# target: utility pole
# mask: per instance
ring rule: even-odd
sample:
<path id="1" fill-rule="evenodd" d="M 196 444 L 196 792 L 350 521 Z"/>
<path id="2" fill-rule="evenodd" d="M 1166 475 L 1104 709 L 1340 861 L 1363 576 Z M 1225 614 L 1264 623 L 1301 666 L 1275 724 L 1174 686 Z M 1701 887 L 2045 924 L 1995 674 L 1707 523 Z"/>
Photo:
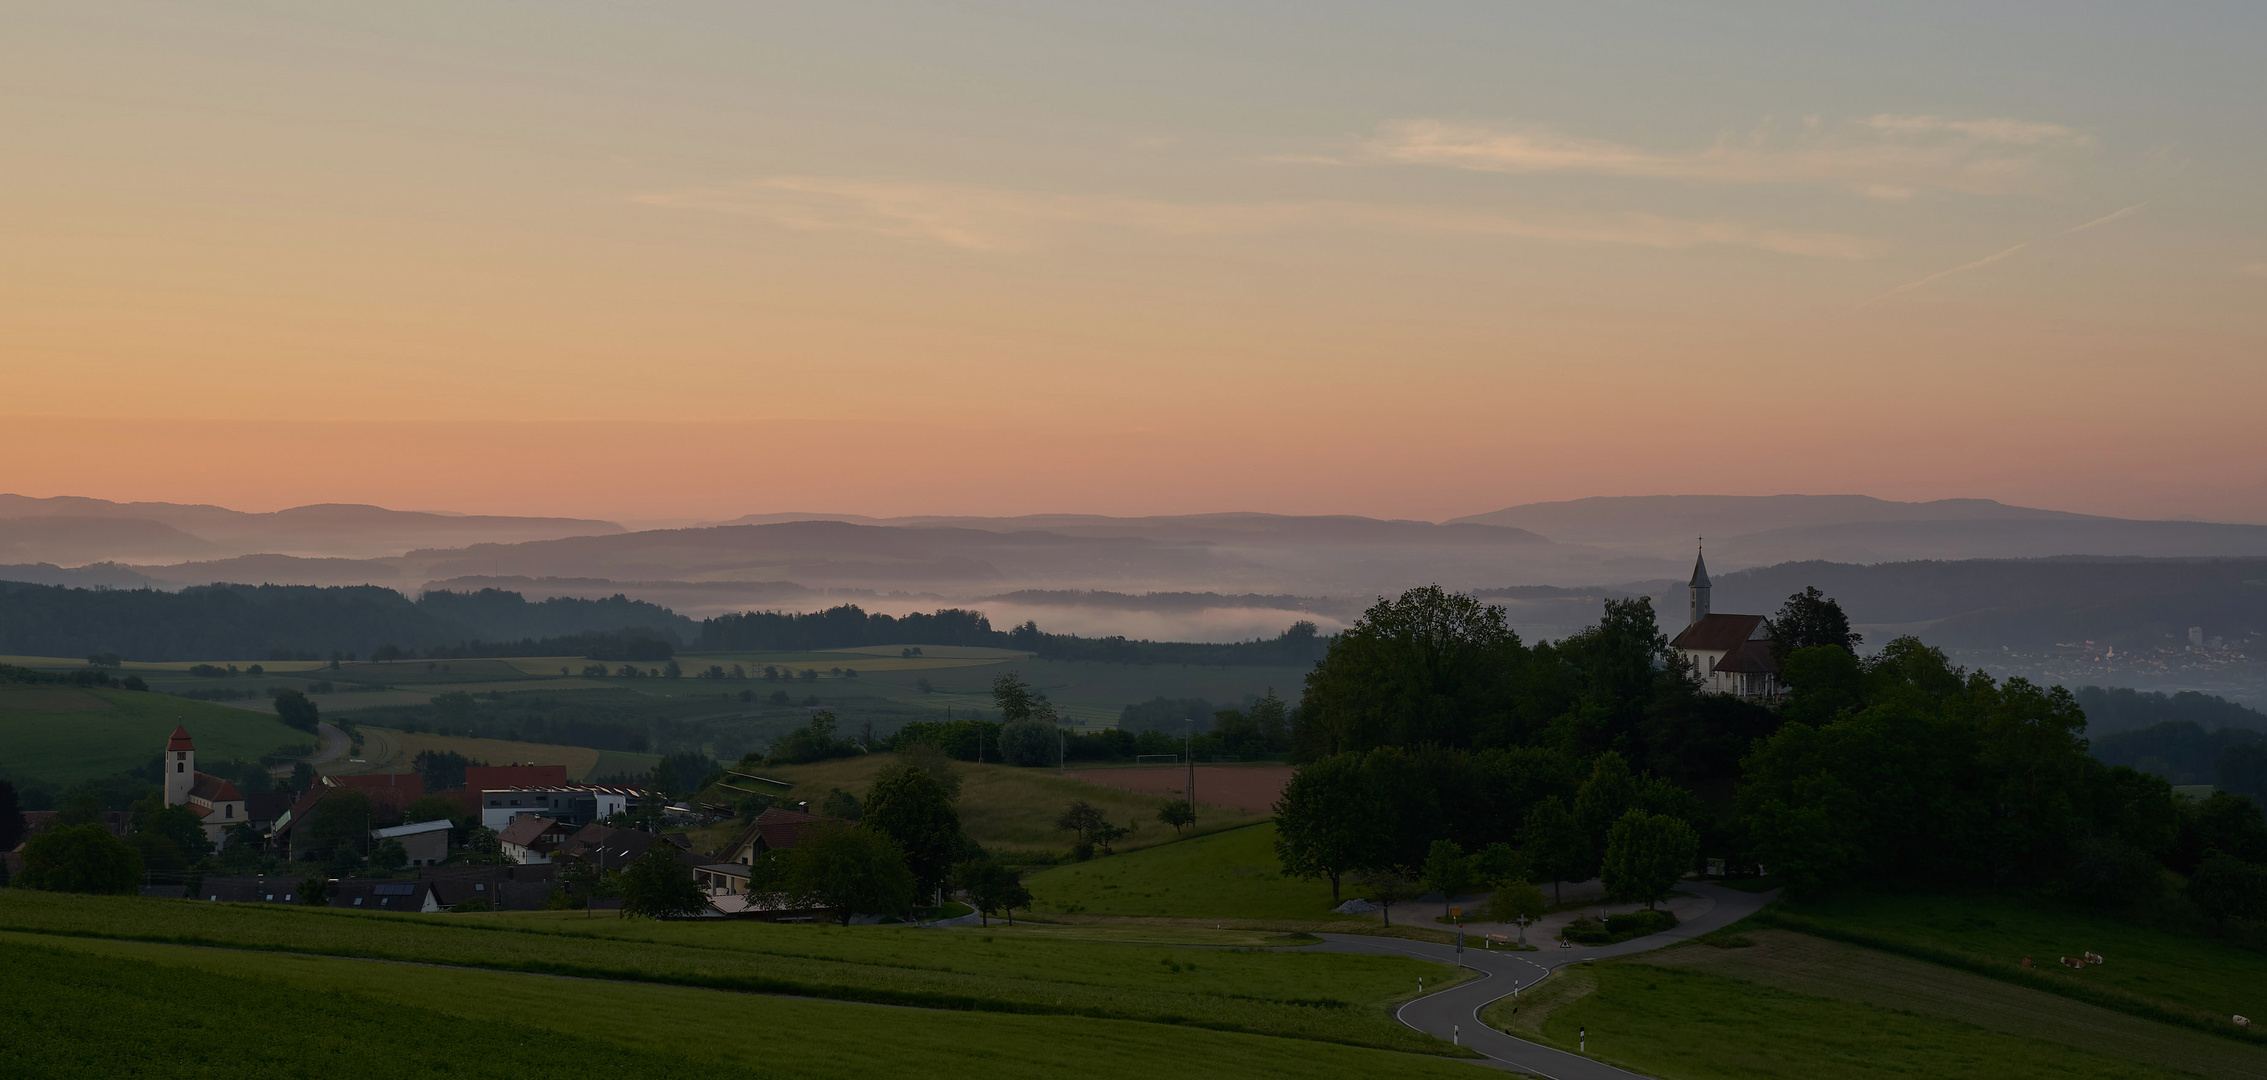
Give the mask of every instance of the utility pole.
<path id="1" fill-rule="evenodd" d="M 1186 780 L 1185 787 L 1187 802 L 1193 824 L 1196 802 L 1195 795 L 1196 791 L 1194 770 L 1193 747 L 1193 733 L 1194 717 L 1184 721 L 1188 725 L 1185 743 Z"/>

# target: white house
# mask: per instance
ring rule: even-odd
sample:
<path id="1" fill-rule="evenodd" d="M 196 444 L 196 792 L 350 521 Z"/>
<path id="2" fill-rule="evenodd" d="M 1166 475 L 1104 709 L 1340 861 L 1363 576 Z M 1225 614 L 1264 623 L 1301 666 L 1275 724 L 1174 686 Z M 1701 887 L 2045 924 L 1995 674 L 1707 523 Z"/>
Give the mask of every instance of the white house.
<path id="1" fill-rule="evenodd" d="M 371 836 L 374 842 L 392 839 L 399 841 L 407 854 L 409 867 L 437 865 L 447 858 L 449 833 L 452 823 L 448 818 L 373 830 Z"/>

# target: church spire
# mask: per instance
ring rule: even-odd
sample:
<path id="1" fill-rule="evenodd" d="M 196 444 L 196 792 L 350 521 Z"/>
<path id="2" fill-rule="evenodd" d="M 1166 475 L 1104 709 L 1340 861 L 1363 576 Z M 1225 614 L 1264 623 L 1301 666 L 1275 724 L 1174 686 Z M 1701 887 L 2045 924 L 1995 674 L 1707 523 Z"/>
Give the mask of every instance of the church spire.
<path id="1" fill-rule="evenodd" d="M 1690 624 L 1697 624 L 1708 616 L 1710 604 L 1709 600 L 1711 585 L 1705 566 L 1704 551 L 1696 555 L 1695 569 L 1689 583 L 1690 593 Z"/>

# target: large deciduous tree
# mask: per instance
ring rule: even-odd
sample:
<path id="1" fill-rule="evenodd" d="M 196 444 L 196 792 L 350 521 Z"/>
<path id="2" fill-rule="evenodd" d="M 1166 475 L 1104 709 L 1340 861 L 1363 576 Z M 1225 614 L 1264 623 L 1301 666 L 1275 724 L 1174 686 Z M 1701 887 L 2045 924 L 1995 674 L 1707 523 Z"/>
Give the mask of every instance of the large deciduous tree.
<path id="1" fill-rule="evenodd" d="M 135 849 L 115 836 L 102 824 L 87 824 L 54 828 L 24 844 L 24 869 L 14 882 L 17 887 L 62 892 L 109 894 L 134 894 L 142 883 L 143 872 L 142 859 Z"/>
<path id="2" fill-rule="evenodd" d="M 863 803 L 862 825 L 894 841 L 902 851 L 905 862 L 923 889 L 941 887 L 964 852 L 965 841 L 959 815 L 945 786 L 932 774 L 908 763 L 883 770 L 876 777 Z"/>
<path id="3" fill-rule="evenodd" d="M 1610 898 L 1622 902 L 1643 902 L 1651 909 L 1668 896 L 1679 879 L 1694 866 L 1699 838 L 1690 826 L 1675 818 L 1631 808 L 1611 828 L 1603 861 L 1601 882 Z"/>
<path id="4" fill-rule="evenodd" d="M 1296 750 L 1307 761 L 1341 752 L 1387 746 L 1471 746 L 1482 733 L 1506 727 L 1510 684 L 1527 651 L 1505 622 L 1503 609 L 1435 585 L 1409 590 L 1396 599 L 1375 604 L 1337 639 L 1306 680 Z"/>
<path id="5" fill-rule="evenodd" d="M 778 855 L 778 888 L 794 902 L 830 909 L 845 927 L 856 914 L 902 914 L 911 908 L 919 886 L 901 848 L 889 837 L 870 825 L 855 826 L 828 821 L 808 826 L 799 836 L 796 846 Z"/>
<path id="6" fill-rule="evenodd" d="M 1852 631 L 1848 617 L 1835 599 L 1825 596 L 1816 586 L 1808 586 L 1801 592 L 1791 595 L 1770 620 L 1773 654 L 1783 662 L 1796 649 L 1817 646 L 1832 646 L 1854 654 L 1863 637 Z"/>
<path id="7" fill-rule="evenodd" d="M 1337 754 L 1308 765 L 1296 772 L 1274 805 L 1277 834 L 1275 846 L 1284 871 L 1292 877 L 1330 881 L 1334 902 L 1339 900 L 1342 878 L 1364 867 L 1379 851 L 1382 839 L 1379 819 L 1383 808 L 1376 806 L 1364 781 L 1361 755 Z"/>
<path id="8" fill-rule="evenodd" d="M 696 915 L 708 907 L 708 898 L 694 880 L 690 870 L 677 856 L 676 845 L 665 842 L 657 842 L 622 872 L 619 881 L 621 900 L 620 914 L 624 917 L 668 918 Z"/>

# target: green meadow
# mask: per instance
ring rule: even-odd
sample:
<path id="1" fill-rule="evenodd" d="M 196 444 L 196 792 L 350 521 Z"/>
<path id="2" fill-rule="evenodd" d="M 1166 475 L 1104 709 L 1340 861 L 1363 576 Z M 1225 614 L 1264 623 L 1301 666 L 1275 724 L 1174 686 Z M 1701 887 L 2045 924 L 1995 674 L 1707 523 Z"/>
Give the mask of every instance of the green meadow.
<path id="1" fill-rule="evenodd" d="M 1034 896 L 1034 912 L 1058 914 L 1271 921 L 1370 920 L 1334 914 L 1329 884 L 1284 877 L 1274 849 L 1275 827 L 1270 821 L 1135 852 L 1054 867 L 1028 876 L 1024 882 Z"/>
<path id="2" fill-rule="evenodd" d="M 663 985 L 548 978 L 527 974 L 106 940 L 3 934 L 0 942 L 0 1048 L 17 1074 L 59 1078 L 324 1077 L 369 1073 L 411 1078 L 480 1075 L 628 1075 L 659 1078 L 730 1076 L 777 1080 L 896 1080 L 909 1076 L 980 1076 L 1016 1080 L 1075 1075 L 1103 1080 L 1141 1080 L 1198 1063 L 1209 1075 L 1306 1080 L 1469 1077 L 1471 1065 L 1441 1058 L 1303 1040 L 1079 1015 L 1028 1015 L 901 1008 Z"/>
<path id="3" fill-rule="evenodd" d="M 0 929 L 57 939 L 105 939 L 360 959 L 444 963 L 458 967 L 977 1012 L 1047 1014 L 1140 1021 L 1428 1053 L 1449 1049 L 1393 1021 L 1386 1005 L 1404 995 L 1421 974 L 1439 985 L 1453 969 L 1408 958 L 1242 949 L 1209 950 L 889 928 L 706 922 L 658 924 L 573 914 L 509 916 L 381 916 L 332 910 L 41 894 L 0 890 Z"/>
<path id="4" fill-rule="evenodd" d="M 149 692 L 42 685 L 0 685 L 0 777 L 61 787 L 143 765 L 163 752 L 168 737 L 178 724 L 189 727 L 201 760 L 255 760 L 280 746 L 315 743 L 316 736 L 285 726 L 275 715 Z"/>

